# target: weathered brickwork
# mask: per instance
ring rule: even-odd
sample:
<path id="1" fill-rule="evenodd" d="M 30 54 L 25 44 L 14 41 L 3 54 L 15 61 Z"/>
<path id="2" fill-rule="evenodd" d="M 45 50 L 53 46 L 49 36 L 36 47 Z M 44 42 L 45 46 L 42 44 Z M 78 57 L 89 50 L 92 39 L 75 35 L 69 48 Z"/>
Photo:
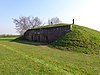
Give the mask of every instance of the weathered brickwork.
<path id="1" fill-rule="evenodd" d="M 49 42 L 47 43 L 52 42 L 64 35 L 66 33 L 70 31 L 71 31 L 71 25 L 66 25 L 64 26 L 59 26 L 44 28 L 30 29 L 26 31 L 24 35 L 25 39 L 32 41 L 41 42 Z"/>

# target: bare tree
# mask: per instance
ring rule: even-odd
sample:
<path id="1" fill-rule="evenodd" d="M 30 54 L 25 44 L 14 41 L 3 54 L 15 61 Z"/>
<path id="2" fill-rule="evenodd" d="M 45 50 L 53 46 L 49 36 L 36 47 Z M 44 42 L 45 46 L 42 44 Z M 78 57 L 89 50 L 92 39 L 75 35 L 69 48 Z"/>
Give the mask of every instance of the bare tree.
<path id="1" fill-rule="evenodd" d="M 49 26 L 51 24 L 56 24 L 61 23 L 61 20 L 57 17 L 55 17 L 48 20 L 48 22 Z"/>
<path id="2" fill-rule="evenodd" d="M 18 19 L 13 19 L 13 23 L 14 22 L 16 26 L 16 30 L 22 35 L 25 34 L 23 33 L 29 29 L 31 29 L 42 24 L 42 21 L 37 17 L 29 17 L 21 16 L 23 17 L 19 17 Z"/>

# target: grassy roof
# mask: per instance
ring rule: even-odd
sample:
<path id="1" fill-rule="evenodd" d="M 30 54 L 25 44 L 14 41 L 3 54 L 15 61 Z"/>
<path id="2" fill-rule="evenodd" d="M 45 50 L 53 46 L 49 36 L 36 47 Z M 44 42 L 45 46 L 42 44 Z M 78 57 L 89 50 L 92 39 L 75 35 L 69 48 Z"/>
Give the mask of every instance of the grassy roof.
<path id="1" fill-rule="evenodd" d="M 60 23 L 58 24 L 54 24 L 42 26 L 38 26 L 38 27 L 32 29 L 34 29 L 44 28 L 48 28 L 60 26 L 66 26 L 71 24 Z"/>

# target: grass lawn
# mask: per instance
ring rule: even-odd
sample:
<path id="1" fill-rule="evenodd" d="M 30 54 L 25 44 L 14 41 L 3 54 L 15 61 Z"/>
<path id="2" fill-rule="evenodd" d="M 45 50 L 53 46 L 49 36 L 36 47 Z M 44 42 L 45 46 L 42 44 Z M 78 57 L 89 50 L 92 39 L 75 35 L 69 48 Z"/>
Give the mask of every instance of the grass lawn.
<path id="1" fill-rule="evenodd" d="M 100 55 L 92 54 L 87 54 L 74 52 L 68 51 L 63 51 L 56 49 L 50 47 L 46 45 L 31 45 L 17 42 L 11 41 L 13 39 L 1 39 L 0 42 L 0 75 L 100 75 Z"/>

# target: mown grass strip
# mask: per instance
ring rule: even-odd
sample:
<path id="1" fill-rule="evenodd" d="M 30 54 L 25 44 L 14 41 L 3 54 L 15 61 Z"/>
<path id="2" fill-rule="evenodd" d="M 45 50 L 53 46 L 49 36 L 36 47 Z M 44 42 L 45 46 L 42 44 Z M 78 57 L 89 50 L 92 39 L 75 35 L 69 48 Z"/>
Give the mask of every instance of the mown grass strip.
<path id="1" fill-rule="evenodd" d="M 13 51 L 19 54 L 28 59 L 30 59 L 35 62 L 38 63 L 39 63 L 45 66 L 46 67 L 51 68 L 53 70 L 59 71 L 65 74 L 70 75 L 74 75 L 72 74 L 69 72 L 68 72 L 60 67 L 61 66 L 57 67 L 59 66 L 55 66 L 49 63 L 49 64 L 46 62 L 40 59 L 34 57 L 34 58 L 31 57 L 27 55 L 23 52 L 16 50 L 16 49 L 3 44 L 0 44 L 0 46 L 2 46 L 8 49 L 9 50 Z"/>

